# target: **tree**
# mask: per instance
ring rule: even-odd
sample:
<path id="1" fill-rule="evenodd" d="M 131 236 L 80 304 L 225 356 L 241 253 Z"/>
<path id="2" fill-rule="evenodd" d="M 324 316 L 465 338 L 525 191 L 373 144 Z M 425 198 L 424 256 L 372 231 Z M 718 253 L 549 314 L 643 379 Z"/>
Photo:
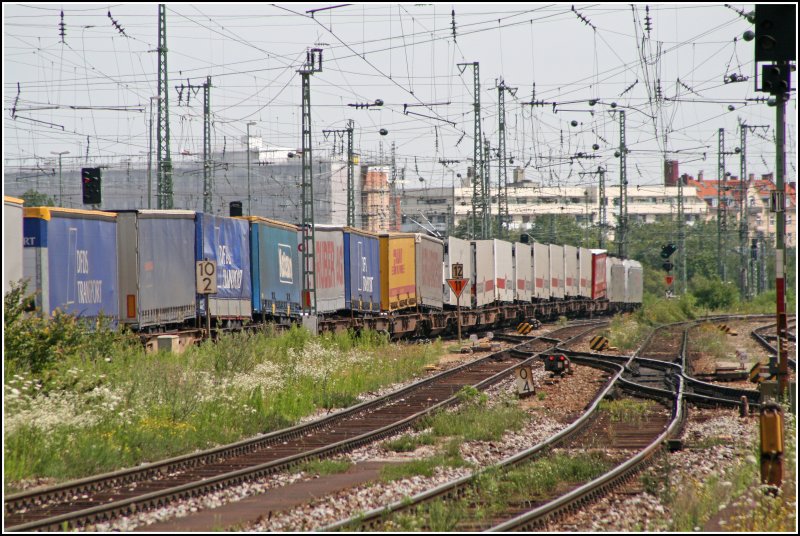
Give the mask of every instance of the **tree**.
<path id="1" fill-rule="evenodd" d="M 55 200 L 46 194 L 30 189 L 22 194 L 21 198 L 25 201 L 25 206 L 33 207 L 34 206 L 56 206 Z"/>

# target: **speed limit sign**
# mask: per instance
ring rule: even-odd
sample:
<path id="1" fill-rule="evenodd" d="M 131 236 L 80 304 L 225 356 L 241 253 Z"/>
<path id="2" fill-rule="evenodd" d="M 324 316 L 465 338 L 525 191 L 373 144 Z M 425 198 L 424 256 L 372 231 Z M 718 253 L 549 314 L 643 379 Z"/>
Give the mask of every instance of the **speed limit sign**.
<path id="1" fill-rule="evenodd" d="M 197 261 L 196 266 L 196 286 L 198 294 L 214 294 L 218 292 L 217 286 L 216 267 L 216 261 Z"/>

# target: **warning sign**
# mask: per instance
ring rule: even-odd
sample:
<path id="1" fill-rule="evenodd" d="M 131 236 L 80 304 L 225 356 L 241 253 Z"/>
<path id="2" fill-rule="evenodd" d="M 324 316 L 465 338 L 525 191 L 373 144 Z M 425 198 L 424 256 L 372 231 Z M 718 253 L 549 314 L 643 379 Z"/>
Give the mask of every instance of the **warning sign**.
<path id="1" fill-rule="evenodd" d="M 447 282 L 454 293 L 456 297 L 460 297 L 469 280 L 467 279 L 446 279 Z"/>

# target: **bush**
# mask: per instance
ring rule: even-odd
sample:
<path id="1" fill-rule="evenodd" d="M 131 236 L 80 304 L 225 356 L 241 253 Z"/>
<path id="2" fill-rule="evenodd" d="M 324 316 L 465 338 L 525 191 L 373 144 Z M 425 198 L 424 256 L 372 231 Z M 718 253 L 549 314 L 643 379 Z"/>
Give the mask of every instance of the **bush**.
<path id="1" fill-rule="evenodd" d="M 696 298 L 689 293 L 677 299 L 666 299 L 649 295 L 645 295 L 643 302 L 643 307 L 638 311 L 636 316 L 638 321 L 645 324 L 653 326 L 687 320 L 696 318 L 697 314 L 696 309 Z"/>
<path id="2" fill-rule="evenodd" d="M 53 314 L 51 318 L 47 318 L 33 307 L 33 297 L 26 297 L 27 283 L 12 284 L 12 289 L 4 296 L 4 356 L 6 364 L 12 369 L 38 373 L 48 369 L 72 356 L 80 356 L 84 359 L 93 360 L 107 356 L 113 346 L 117 344 L 127 345 L 135 344 L 136 340 L 127 332 L 115 332 L 109 318 L 102 316 L 91 320 L 85 319 L 57 310 Z"/>
<path id="3" fill-rule="evenodd" d="M 730 282 L 722 282 L 718 277 L 708 278 L 697 276 L 691 280 L 690 287 L 691 291 L 697 299 L 697 305 L 703 307 L 714 310 L 728 309 L 734 306 L 738 303 L 739 297 L 738 291 L 735 285 Z"/>

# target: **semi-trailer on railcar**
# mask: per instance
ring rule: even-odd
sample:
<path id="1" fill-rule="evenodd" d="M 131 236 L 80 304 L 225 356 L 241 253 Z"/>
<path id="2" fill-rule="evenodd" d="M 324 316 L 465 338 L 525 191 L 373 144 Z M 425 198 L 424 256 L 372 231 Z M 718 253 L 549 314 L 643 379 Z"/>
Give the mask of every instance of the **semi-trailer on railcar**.
<path id="1" fill-rule="evenodd" d="M 295 225 L 259 217 L 232 218 L 185 210 L 133 210 L 106 212 L 43 207 L 24 209 L 24 238 L 7 240 L 6 252 L 14 241 L 25 243 L 22 275 L 31 280 L 43 311 L 50 315 L 57 307 L 92 319 L 101 312 L 142 332 L 194 326 L 206 305 L 194 289 L 194 262 L 207 259 L 216 261 L 219 292 L 209 299 L 212 322 L 217 327 L 238 327 L 253 322 L 300 323 L 307 319 L 302 302 L 301 229 Z M 631 310 L 642 301 L 642 268 L 638 262 L 610 257 L 606 251 L 532 242 L 514 244 L 500 240 L 462 240 L 451 236 L 446 241 L 416 233 L 371 233 L 354 228 L 320 225 L 315 227 L 316 324 L 320 331 L 369 328 L 386 331 L 394 337 L 414 335 L 432 336 L 456 329 L 455 296 L 445 282 L 458 262 L 469 282 L 460 301 L 464 329 L 500 327 L 518 321 Z M 9 210 L 6 216 L 7 229 L 13 229 L 13 213 Z M 6 206 L 22 204 L 6 200 Z"/>

